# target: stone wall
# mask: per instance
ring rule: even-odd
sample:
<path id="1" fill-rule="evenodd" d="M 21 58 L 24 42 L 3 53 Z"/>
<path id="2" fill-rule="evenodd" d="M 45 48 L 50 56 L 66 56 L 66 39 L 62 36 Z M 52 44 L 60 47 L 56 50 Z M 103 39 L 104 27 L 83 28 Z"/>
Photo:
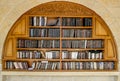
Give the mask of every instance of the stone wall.
<path id="1" fill-rule="evenodd" d="M 57 77 L 59 76 L 54 77 L 50 76 L 46 77 L 40 76 L 42 77 L 36 76 L 28 76 L 30 77 L 26 76 L 8 76 L 6 79 L 6 81 L 115 81 L 115 77 L 68 77 L 70 76 L 66 77 L 62 76 L 64 77 Z M 31 77 L 33 78 L 30 78 Z"/>
<path id="2" fill-rule="evenodd" d="M 24 13 L 30 9 L 40 4 L 47 2 L 54 1 L 52 0 L 0 0 L 0 59 L 1 59 L 2 55 L 2 51 L 5 39 L 7 35 L 7 34 L 12 26 L 19 17 Z M 118 58 L 120 58 L 120 36 L 120 17 L 120 0 L 53 0 L 56 1 L 68 1 L 78 3 L 83 5 L 86 6 L 94 11 L 103 18 L 103 19 L 107 24 L 112 32 L 116 42 L 117 46 L 118 54 Z M 115 81 L 114 77 L 103 77 L 105 78 L 99 77 L 88 77 L 91 79 L 89 80 L 85 77 L 63 77 L 65 78 L 57 77 L 40 77 L 32 76 L 33 78 L 31 79 L 29 78 L 30 76 L 7 76 L 5 80 L 6 81 L 38 81 L 42 80 L 47 81 L 59 81 L 63 80 L 72 81 L 79 81 L 77 80 L 86 81 L 98 81 L 99 78 L 99 81 Z M 0 60 L 0 64 L 1 64 L 1 60 Z M 0 66 L 1 69 L 1 65 Z M 119 62 L 120 64 L 120 61 Z M 1 72 L 0 74 L 1 75 Z M 0 77 L 1 79 L 1 76 Z"/>

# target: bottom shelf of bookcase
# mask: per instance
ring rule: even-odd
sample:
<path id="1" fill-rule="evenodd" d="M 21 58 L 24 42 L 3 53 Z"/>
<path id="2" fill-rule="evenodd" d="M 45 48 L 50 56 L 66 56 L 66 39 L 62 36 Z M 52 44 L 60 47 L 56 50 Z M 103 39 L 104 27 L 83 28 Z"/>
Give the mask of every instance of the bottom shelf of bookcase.
<path id="1" fill-rule="evenodd" d="M 27 72 L 23 72 L 13 71 L 2 71 L 1 74 L 4 75 L 27 75 L 25 76 L 29 75 L 33 75 L 34 77 L 34 75 L 45 76 L 119 76 L 120 73 L 118 72 L 29 72 L 31 71 Z"/>

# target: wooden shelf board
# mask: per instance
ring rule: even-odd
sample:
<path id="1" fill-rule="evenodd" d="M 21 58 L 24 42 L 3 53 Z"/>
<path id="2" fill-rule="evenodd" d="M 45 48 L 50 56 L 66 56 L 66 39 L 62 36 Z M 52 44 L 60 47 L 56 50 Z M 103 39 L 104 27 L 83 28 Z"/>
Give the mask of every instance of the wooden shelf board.
<path id="1" fill-rule="evenodd" d="M 74 29 L 72 28 L 77 29 L 92 29 L 92 26 L 62 26 L 62 29 Z"/>
<path id="2" fill-rule="evenodd" d="M 64 61 L 62 62 L 66 61 L 70 62 L 68 61 L 73 62 L 81 62 L 85 61 L 90 62 L 97 62 L 95 61 L 99 62 L 110 61 L 117 61 L 117 59 L 61 59 L 61 61 Z M 18 61 L 29 61 L 27 60 L 34 61 L 60 61 L 60 59 L 3 59 L 3 61 L 6 60 L 16 61 L 14 60 Z"/>
<path id="3" fill-rule="evenodd" d="M 78 51 L 91 50 L 105 50 L 103 48 L 99 48 L 99 49 L 96 48 L 92 49 L 94 48 L 89 49 L 89 48 L 84 49 L 76 48 L 78 49 L 74 48 L 65 48 L 61 49 L 63 50 L 67 51 L 65 50 L 70 51 Z"/>
<path id="4" fill-rule="evenodd" d="M 53 28 L 60 28 L 60 26 L 28 26 L 31 28 L 50 28 L 48 29 Z"/>
<path id="5" fill-rule="evenodd" d="M 101 62 L 108 61 L 106 62 L 111 61 L 118 61 L 114 59 L 105 60 L 107 59 L 62 59 L 63 62 L 66 61 L 70 62 L 68 61 L 73 62 L 85 62 L 83 61 L 88 62 Z"/>
<path id="6" fill-rule="evenodd" d="M 61 49 L 57 48 L 15 48 L 18 50 L 42 50 L 40 51 L 45 50 L 49 50 L 47 51 L 52 50 L 58 50 L 59 51 Z"/>
<path id="7" fill-rule="evenodd" d="M 60 37 L 20 37 L 16 39 L 25 39 L 36 40 L 36 39 L 39 40 L 60 40 Z"/>
<path id="8" fill-rule="evenodd" d="M 61 60 L 59 59 L 4 59 L 2 60 L 6 60 L 17 61 L 57 61 L 57 62 Z"/>
<path id="9" fill-rule="evenodd" d="M 60 39 L 65 40 L 100 40 L 98 39 L 103 40 L 105 39 L 103 38 L 97 38 L 85 37 L 87 38 L 83 37 L 63 37 Z"/>

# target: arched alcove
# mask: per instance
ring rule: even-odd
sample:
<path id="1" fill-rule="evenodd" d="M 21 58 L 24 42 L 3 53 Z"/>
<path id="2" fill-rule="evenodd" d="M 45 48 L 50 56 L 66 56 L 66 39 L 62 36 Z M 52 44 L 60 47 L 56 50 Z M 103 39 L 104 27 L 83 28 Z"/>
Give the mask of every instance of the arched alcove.
<path id="1" fill-rule="evenodd" d="M 17 58 L 17 55 L 18 51 L 23 50 L 42 50 L 44 51 L 48 49 L 50 50 L 49 48 L 45 49 L 39 48 L 28 48 L 30 49 L 23 47 L 25 48 L 17 48 L 18 44 L 17 44 L 19 39 L 32 40 L 38 40 L 36 39 L 42 40 L 40 37 L 40 39 L 36 37 L 37 38 L 30 37 L 29 34 L 30 29 L 33 28 L 33 27 L 29 25 L 29 18 L 34 16 L 39 17 L 37 16 L 52 17 L 60 17 L 62 21 L 63 16 L 64 17 L 68 17 L 77 18 L 77 17 L 82 18 L 92 18 L 92 27 L 91 25 L 89 26 L 92 31 L 92 36 L 89 38 L 84 37 L 83 39 L 86 40 L 103 40 L 104 44 L 104 47 L 99 49 L 97 48 L 93 48 L 87 49 L 87 51 L 90 50 L 102 50 L 103 55 L 102 59 L 98 59 L 92 58 L 94 59 L 89 59 L 89 60 L 85 58 L 85 60 L 82 59 L 82 60 L 77 59 L 78 63 L 79 61 L 100 62 L 114 62 L 113 69 L 109 70 L 112 71 L 116 71 L 117 69 L 117 51 L 113 36 L 112 35 L 111 30 L 110 32 L 109 28 L 100 16 L 99 16 L 93 11 L 82 5 L 70 2 L 62 1 L 52 1 L 54 2 L 50 2 L 39 5 L 31 9 L 22 15 L 15 23 L 10 30 L 6 38 L 3 51 L 3 58 L 2 56 L 3 64 L 3 70 L 10 70 L 11 68 L 14 64 L 14 62 L 19 62 L 27 61 L 29 64 L 30 65 L 35 61 L 58 61 L 62 62 L 62 56 L 59 60 L 53 60 L 41 59 L 43 60 L 37 59 L 28 59 L 27 57 L 27 60 L 22 58 L 23 59 Z M 84 26 L 78 26 L 77 30 L 78 29 L 84 29 Z M 86 50 L 86 48 L 84 49 L 77 49 L 79 48 L 73 50 L 77 51 L 82 50 Z M 60 57 L 62 54 L 62 48 L 63 47 L 59 48 L 60 52 L 61 52 Z M 60 30 L 62 33 L 62 26 L 60 26 Z M 60 37 L 59 41 L 63 40 L 61 36 Z M 42 39 L 46 40 L 44 39 L 48 40 L 50 39 L 48 38 L 44 38 Z M 76 39 L 76 37 L 75 40 L 82 40 L 81 38 Z M 59 50 L 57 49 L 52 49 L 51 47 L 51 50 Z M 64 61 L 69 61 L 70 59 L 68 60 L 63 60 Z M 37 28 L 37 29 L 41 26 L 39 26 L 35 28 Z M 70 40 L 74 40 L 74 39 L 70 38 Z M 76 60 L 72 60 L 70 61 L 75 61 L 76 63 Z M 51 38 L 50 38 L 51 41 L 53 39 Z M 87 28 L 85 27 L 85 29 L 89 29 Z M 13 70 L 14 71 L 16 69 L 13 69 Z M 45 27 L 48 28 L 48 27 L 49 26 Z M 61 44 L 60 44 L 61 46 L 63 45 Z M 16 68 L 15 66 L 13 67 Z M 97 70 L 100 71 L 102 70 Z M 61 69 L 60 71 L 62 71 Z M 85 69 L 84 71 L 86 71 Z M 56 38 L 55 39 L 56 41 Z M 23 54 L 22 55 L 23 57 Z M 62 65 L 61 66 L 62 68 Z M 7 68 L 9 69 L 6 69 Z"/>

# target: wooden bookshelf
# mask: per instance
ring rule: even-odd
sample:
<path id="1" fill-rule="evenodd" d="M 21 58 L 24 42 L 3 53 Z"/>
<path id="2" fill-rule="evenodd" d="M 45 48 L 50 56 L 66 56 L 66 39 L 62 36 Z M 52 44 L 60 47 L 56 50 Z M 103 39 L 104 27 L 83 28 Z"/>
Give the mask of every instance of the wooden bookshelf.
<path id="1" fill-rule="evenodd" d="M 51 2 L 40 5 L 31 9 L 21 16 L 12 27 L 9 32 L 5 41 L 3 52 L 3 57 L 2 59 L 3 67 L 2 69 L 6 71 L 29 71 L 52 72 L 50 71 L 61 72 L 75 72 L 82 71 L 80 72 L 104 71 L 102 72 L 109 71 L 117 71 L 118 64 L 117 55 L 117 51 L 114 39 L 111 32 L 108 27 L 102 19 L 93 11 L 89 9 L 84 6 L 73 3 L 67 2 L 57 1 L 53 1 L 55 2 Z"/>

